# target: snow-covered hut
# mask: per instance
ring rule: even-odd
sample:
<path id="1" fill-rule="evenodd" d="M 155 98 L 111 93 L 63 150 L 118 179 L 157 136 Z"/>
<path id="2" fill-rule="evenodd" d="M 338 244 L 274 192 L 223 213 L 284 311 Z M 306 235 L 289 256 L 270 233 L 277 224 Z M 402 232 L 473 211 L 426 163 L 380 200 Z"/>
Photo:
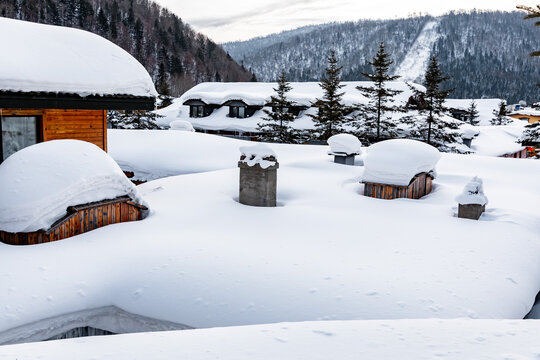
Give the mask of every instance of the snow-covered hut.
<path id="1" fill-rule="evenodd" d="M 530 124 L 537 123 L 535 122 L 540 122 L 540 110 L 534 108 L 528 107 L 521 107 L 509 113 L 508 116 L 519 120 L 526 121 Z"/>
<path id="2" fill-rule="evenodd" d="M 107 110 L 153 110 L 157 94 L 150 76 L 143 66 L 128 53 L 108 40 L 89 32 L 71 28 L 39 24 L 0 17 L 0 33 L 7 35 L 2 37 L 2 46 L 10 54 L 0 57 L 0 163 L 13 153 L 27 146 L 44 141 L 59 139 L 78 139 L 93 143 L 103 150 L 107 149 Z"/>
<path id="3" fill-rule="evenodd" d="M 432 181 L 435 177 L 436 172 L 435 167 L 441 156 L 438 150 L 432 146 L 419 141 L 404 139 L 394 139 L 380 142 L 370 146 L 364 158 L 364 173 L 362 181 L 365 185 L 363 194 L 366 196 L 384 199 L 406 198 L 417 199 L 431 192 L 432 186 Z"/>
<path id="4" fill-rule="evenodd" d="M 0 240 L 5 243 L 16 245 L 25 245 L 56 241 L 111 224 L 142 219 L 147 215 L 148 210 L 136 187 L 129 181 L 115 161 L 106 153 L 94 144 L 77 140 L 57 140 L 31 145 L 17 152 L 0 164 L 0 232 Z"/>

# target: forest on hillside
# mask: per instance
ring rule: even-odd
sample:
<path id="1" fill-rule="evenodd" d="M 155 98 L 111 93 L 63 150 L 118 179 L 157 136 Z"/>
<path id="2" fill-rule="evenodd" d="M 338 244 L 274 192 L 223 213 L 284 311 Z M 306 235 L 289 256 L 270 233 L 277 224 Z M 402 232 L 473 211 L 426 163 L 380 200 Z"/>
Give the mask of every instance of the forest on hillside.
<path id="1" fill-rule="evenodd" d="M 178 96 L 198 83 L 208 81 L 249 81 L 254 79 L 252 74 L 233 60 L 222 48 L 202 34 L 196 32 L 176 15 L 148 0 L 0 0 L 0 16 L 41 23 L 79 28 L 98 34 L 117 44 L 138 59 L 150 73 L 159 92 L 163 94 Z"/>

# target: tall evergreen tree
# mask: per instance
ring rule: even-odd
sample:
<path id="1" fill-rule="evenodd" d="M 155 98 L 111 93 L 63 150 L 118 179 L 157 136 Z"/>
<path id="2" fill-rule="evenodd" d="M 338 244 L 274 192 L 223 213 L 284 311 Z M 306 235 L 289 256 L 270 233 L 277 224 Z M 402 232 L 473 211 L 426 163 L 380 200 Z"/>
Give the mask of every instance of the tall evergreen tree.
<path id="1" fill-rule="evenodd" d="M 479 124 L 479 120 L 477 120 L 479 116 L 479 112 L 477 109 L 477 105 L 474 99 L 472 99 L 466 113 L 467 119 L 467 120 L 471 125 L 476 126 Z"/>
<path id="2" fill-rule="evenodd" d="M 425 74 L 425 79 L 423 84 L 426 88 L 426 92 L 424 93 L 411 86 L 411 90 L 418 96 L 424 99 L 425 105 L 417 111 L 423 116 L 417 121 L 416 121 L 411 130 L 411 136 L 420 138 L 443 151 L 460 151 L 454 145 L 461 142 L 460 134 L 458 130 L 459 126 L 458 122 L 443 113 L 447 110 L 444 106 L 445 99 L 454 89 L 443 90 L 440 85 L 449 78 L 443 75 L 441 71 L 436 57 L 434 55 L 430 60 L 429 65 Z"/>
<path id="3" fill-rule="evenodd" d="M 339 92 L 345 85 L 341 84 L 341 80 L 340 75 L 342 67 L 337 65 L 337 60 L 333 49 L 328 58 L 328 65 L 325 71 L 326 75 L 318 85 L 323 89 L 324 94 L 322 99 L 317 99 L 312 105 L 318 108 L 317 115 L 307 114 L 313 119 L 315 128 L 313 134 L 316 139 L 325 140 L 334 135 L 343 131 L 343 125 L 347 122 L 346 115 L 348 109 L 341 103 L 344 92 Z"/>
<path id="4" fill-rule="evenodd" d="M 290 111 L 290 107 L 292 106 L 292 102 L 287 99 L 287 94 L 292 88 L 286 78 L 284 71 L 282 71 L 277 81 L 278 87 L 273 89 L 276 93 L 276 95 L 271 97 L 272 111 L 264 109 L 263 111 L 267 116 L 263 118 L 263 122 L 259 123 L 257 129 L 260 133 L 259 140 L 282 143 L 295 143 L 298 139 L 298 133 L 290 126 L 290 122 L 293 122 L 295 117 Z"/>
<path id="5" fill-rule="evenodd" d="M 379 141 L 381 137 L 388 138 L 392 138 L 397 135 L 396 124 L 391 118 L 384 113 L 398 111 L 399 107 L 392 105 L 393 101 L 393 97 L 403 91 L 389 89 L 386 83 L 397 79 L 401 76 L 389 74 L 389 69 L 393 62 L 390 58 L 390 54 L 386 53 L 384 43 L 381 42 L 377 53 L 371 62 L 367 62 L 372 66 L 374 74 L 361 72 L 367 78 L 374 84 L 370 86 L 357 86 L 356 89 L 369 99 L 369 103 L 357 105 L 358 112 L 355 117 L 356 123 L 361 137 L 366 138 L 368 142 Z"/>
<path id="6" fill-rule="evenodd" d="M 528 12 L 524 19 L 528 20 L 529 19 L 536 19 L 535 26 L 540 26 L 540 5 L 536 5 L 536 8 L 535 8 L 531 6 L 518 5 L 517 8 Z M 540 56 L 540 51 L 535 51 L 530 54 L 531 57 L 536 57 Z"/>
<path id="7" fill-rule="evenodd" d="M 498 106 L 498 109 L 494 109 L 493 112 L 494 117 L 489 122 L 493 125 L 505 125 L 511 122 L 512 120 L 506 116 L 508 113 L 506 107 L 506 102 L 502 99 Z"/>

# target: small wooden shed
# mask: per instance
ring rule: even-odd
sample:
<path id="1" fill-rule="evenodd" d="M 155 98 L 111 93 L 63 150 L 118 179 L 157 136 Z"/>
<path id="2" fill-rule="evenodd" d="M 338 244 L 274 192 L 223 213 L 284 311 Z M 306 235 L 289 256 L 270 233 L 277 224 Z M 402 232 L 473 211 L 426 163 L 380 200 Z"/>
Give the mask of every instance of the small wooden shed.
<path id="1" fill-rule="evenodd" d="M 4 48 L 9 49 L 9 55 L 0 57 L 0 163 L 15 152 L 30 145 L 45 141 L 61 139 L 76 139 L 90 142 L 107 151 L 107 110 L 153 110 L 157 93 L 149 74 L 135 58 L 111 42 L 97 35 L 77 29 L 39 24 L 0 17 L 0 33 L 11 34 L 2 39 Z"/>
<path id="2" fill-rule="evenodd" d="M 364 196 L 385 199 L 407 198 L 418 199 L 430 193 L 433 187 L 432 182 L 435 177 L 435 167 L 440 157 L 439 151 L 432 146 L 419 141 L 404 139 L 396 139 L 379 142 L 369 147 L 364 158 L 364 173 L 362 182 L 364 186 Z"/>

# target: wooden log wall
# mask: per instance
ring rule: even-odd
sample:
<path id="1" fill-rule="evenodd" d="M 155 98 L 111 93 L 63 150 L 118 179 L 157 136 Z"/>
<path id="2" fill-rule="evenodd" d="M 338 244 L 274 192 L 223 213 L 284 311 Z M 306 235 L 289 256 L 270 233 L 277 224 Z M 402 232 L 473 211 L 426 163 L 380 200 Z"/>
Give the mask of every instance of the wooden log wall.
<path id="1" fill-rule="evenodd" d="M 134 203 L 126 196 L 104 201 L 69 207 L 67 210 L 68 214 L 54 223 L 49 230 L 43 230 L 27 233 L 12 233 L 0 231 L 0 241 L 7 244 L 16 245 L 29 245 L 50 242 L 60 240 L 90 231 L 107 225 L 125 222 L 141 220 L 147 215 L 148 209 L 144 206 Z"/>
<path id="2" fill-rule="evenodd" d="M 60 109 L 38 109 L 34 110 L 20 109 L 2 109 L 2 116 L 35 116 L 39 117 L 40 127 L 39 125 L 40 141 L 45 141 L 63 139 L 73 139 L 87 141 L 96 145 L 107 152 L 107 110 L 82 110 L 70 109 L 66 110 Z"/>
<path id="3" fill-rule="evenodd" d="M 365 196 L 383 199 L 390 199 L 403 198 L 418 199 L 425 195 L 430 193 L 432 189 L 432 178 L 426 173 L 422 173 L 415 176 L 408 186 L 402 186 L 365 182 L 364 193 Z"/>

